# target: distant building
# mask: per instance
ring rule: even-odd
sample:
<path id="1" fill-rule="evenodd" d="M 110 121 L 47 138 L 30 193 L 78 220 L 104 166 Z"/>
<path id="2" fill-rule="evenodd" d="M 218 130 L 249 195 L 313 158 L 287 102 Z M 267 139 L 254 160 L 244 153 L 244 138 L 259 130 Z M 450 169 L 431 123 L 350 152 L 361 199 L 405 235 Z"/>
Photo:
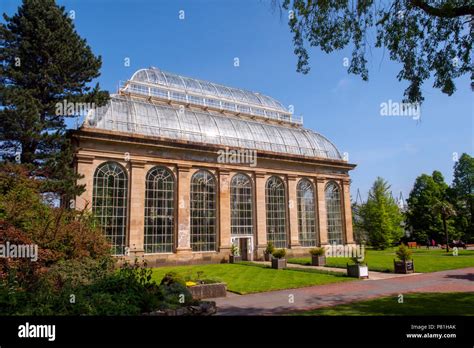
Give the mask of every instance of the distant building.
<path id="1" fill-rule="evenodd" d="M 281 103 L 265 95 L 172 74 L 155 68 L 138 70 L 119 90 L 106 106 L 93 110 L 82 127 L 73 133 L 78 171 L 84 177 L 79 184 L 85 184 L 86 190 L 76 201 L 77 208 L 89 207 L 101 223 L 104 232 L 111 242 L 115 255 L 144 256 L 152 266 L 163 263 L 218 262 L 227 259 L 232 242 L 239 246 L 243 259 L 260 259 L 269 240 L 278 248 L 286 248 L 289 255 L 307 255 L 309 248 L 330 243 L 353 244 L 349 181 L 349 171 L 356 166 L 346 162 L 333 144 L 323 136 L 302 127 L 302 120 L 293 116 Z"/>

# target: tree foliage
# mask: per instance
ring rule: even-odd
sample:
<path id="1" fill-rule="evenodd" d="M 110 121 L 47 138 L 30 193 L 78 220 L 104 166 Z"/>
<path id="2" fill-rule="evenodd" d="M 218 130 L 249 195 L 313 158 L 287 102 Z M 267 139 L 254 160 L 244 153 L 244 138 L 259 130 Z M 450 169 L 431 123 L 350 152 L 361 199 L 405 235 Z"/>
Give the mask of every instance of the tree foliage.
<path id="1" fill-rule="evenodd" d="M 407 202 L 408 208 L 406 214 L 406 221 L 407 225 L 412 231 L 412 239 L 420 243 L 427 243 L 427 241 L 433 239 L 438 242 L 445 241 L 445 236 L 442 217 L 439 211 L 436 207 L 442 202 L 447 202 L 448 198 L 449 188 L 442 175 L 439 171 L 434 171 L 431 176 L 426 174 L 420 175 L 415 181 L 414 187 L 411 191 Z M 447 228 L 450 235 L 454 237 L 457 236 L 452 222 L 450 219 L 447 223 Z"/>
<path id="2" fill-rule="evenodd" d="M 453 80 L 465 74 L 471 74 L 471 85 L 474 84 L 474 75 L 472 61 L 472 49 L 474 30 L 474 23 L 471 16 L 474 16 L 474 6 L 471 0 L 396 0 L 390 1 L 362 0 L 283 0 L 282 8 L 290 11 L 289 24 L 295 47 L 294 51 L 298 58 L 297 71 L 307 74 L 310 70 L 307 46 L 319 47 L 325 54 L 348 47 L 352 49 L 348 72 L 360 76 L 364 81 L 369 79 L 367 55 L 371 53 L 372 46 L 387 49 L 391 60 L 401 63 L 402 67 L 397 76 L 399 81 L 406 80 L 409 84 L 404 93 L 406 102 L 423 102 L 422 85 L 430 76 L 434 78 L 434 87 L 451 96 L 457 90 Z"/>
<path id="3" fill-rule="evenodd" d="M 383 249 L 388 247 L 399 241 L 403 234 L 403 229 L 401 225 L 403 218 L 395 201 L 390 193 L 390 185 L 383 179 L 378 177 L 369 192 L 367 202 L 363 204 L 359 207 L 359 227 L 367 232 L 369 244 L 378 249 Z"/>
<path id="4" fill-rule="evenodd" d="M 467 241 L 474 241 L 474 162 L 474 158 L 465 153 L 464 152 L 454 166 L 454 175 L 450 199 L 456 212 L 456 216 L 454 218 L 456 230 L 462 233 L 462 237 Z"/>
<path id="5" fill-rule="evenodd" d="M 0 164 L 0 221 L 3 225 L 0 229 L 0 242 L 7 242 L 19 244 L 38 244 L 39 255 L 38 260 L 35 264 L 35 269 L 42 267 L 48 267 L 62 260 L 82 259 L 86 258 L 101 259 L 110 257 L 110 245 L 90 213 L 83 211 L 55 208 L 47 204 L 39 191 L 39 185 L 37 181 L 29 177 L 28 172 L 22 165 Z M 1 263 L 7 271 L 3 271 L 0 264 L 0 280 L 5 275 L 12 272 L 18 265 L 20 274 L 25 268 L 22 260 L 4 259 Z"/>
<path id="6" fill-rule="evenodd" d="M 11 17 L 4 14 L 5 23 L 0 23 L 0 59 L 3 63 L 0 67 L 0 147 L 7 159 L 14 160 L 19 154 L 22 163 L 31 165 L 32 174 L 47 181 L 44 190 L 56 192 L 61 195 L 74 196 L 82 191 L 76 185 L 77 175 L 73 171 L 71 146 L 66 136 L 66 118 L 78 116 L 57 112 L 57 103 L 87 103 L 98 106 L 102 105 L 108 100 L 108 93 L 100 90 L 98 83 L 95 87 L 88 86 L 92 80 L 98 77 L 102 62 L 100 57 L 95 57 L 86 41 L 79 36 L 75 30 L 73 22 L 66 12 L 64 7 L 57 6 L 53 0 L 24 0 L 18 11 Z"/>

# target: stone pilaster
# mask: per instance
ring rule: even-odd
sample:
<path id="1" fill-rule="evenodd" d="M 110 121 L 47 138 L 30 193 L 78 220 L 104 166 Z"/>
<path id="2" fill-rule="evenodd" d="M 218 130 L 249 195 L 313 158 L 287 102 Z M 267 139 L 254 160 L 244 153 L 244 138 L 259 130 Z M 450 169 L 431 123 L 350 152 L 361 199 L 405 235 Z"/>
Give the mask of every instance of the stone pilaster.
<path id="1" fill-rule="evenodd" d="M 322 178 L 317 178 L 315 179 L 317 195 L 318 217 L 318 223 L 319 241 L 321 246 L 327 245 L 328 243 L 327 213 L 325 195 L 325 190 L 326 180 Z"/>
<path id="2" fill-rule="evenodd" d="M 342 180 L 342 189 L 343 211 L 345 231 L 345 244 L 354 244 L 353 232 L 352 217 L 352 213 L 350 195 L 350 180 Z"/>
<path id="3" fill-rule="evenodd" d="M 220 169 L 218 173 L 219 177 L 219 208 L 219 250 L 221 252 L 230 250 L 231 245 L 230 240 L 231 236 L 230 197 L 230 176 L 228 171 L 221 170 Z"/>
<path id="4" fill-rule="evenodd" d="M 88 209 L 90 210 L 92 208 L 93 186 L 94 170 L 95 172 L 96 165 L 94 165 L 94 157 L 92 156 L 78 154 L 76 155 L 77 169 L 78 173 L 85 177 L 78 179 L 77 184 L 80 185 L 85 185 L 85 191 L 81 195 L 76 197 L 75 202 L 75 208 L 79 210 Z"/>
<path id="5" fill-rule="evenodd" d="M 257 250 L 258 256 L 263 256 L 263 251 L 266 247 L 267 241 L 266 212 L 265 187 L 267 176 L 263 173 L 255 173 L 255 189 L 256 205 L 255 210 L 256 214 L 256 226 Z"/>
<path id="6" fill-rule="evenodd" d="M 191 166 L 179 165 L 178 170 L 178 215 L 177 219 L 178 223 L 177 236 L 177 245 L 176 252 L 179 254 L 191 253 L 190 238 L 190 188 L 191 170 Z"/>
<path id="7" fill-rule="evenodd" d="M 289 214 L 289 223 L 290 239 L 289 248 L 300 247 L 299 238 L 298 226 L 297 203 L 297 177 L 292 175 L 287 175 L 288 183 L 288 194 L 289 202 L 288 206 Z"/>
<path id="8" fill-rule="evenodd" d="M 130 197 L 129 220 L 129 247 L 130 257 L 142 256 L 144 253 L 144 215 L 145 193 L 145 181 L 146 177 L 145 166 L 145 161 L 132 160 L 130 164 L 130 191 L 129 193 Z"/>

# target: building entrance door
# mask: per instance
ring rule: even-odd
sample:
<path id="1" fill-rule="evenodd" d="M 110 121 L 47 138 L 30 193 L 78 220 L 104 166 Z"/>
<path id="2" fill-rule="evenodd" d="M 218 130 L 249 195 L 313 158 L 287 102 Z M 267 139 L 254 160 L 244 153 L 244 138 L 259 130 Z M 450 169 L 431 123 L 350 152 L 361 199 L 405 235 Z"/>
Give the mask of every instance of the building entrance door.
<path id="1" fill-rule="evenodd" d="M 248 246 L 249 238 L 240 238 L 238 239 L 239 243 L 239 248 L 242 259 L 242 261 L 249 261 L 249 253 Z"/>

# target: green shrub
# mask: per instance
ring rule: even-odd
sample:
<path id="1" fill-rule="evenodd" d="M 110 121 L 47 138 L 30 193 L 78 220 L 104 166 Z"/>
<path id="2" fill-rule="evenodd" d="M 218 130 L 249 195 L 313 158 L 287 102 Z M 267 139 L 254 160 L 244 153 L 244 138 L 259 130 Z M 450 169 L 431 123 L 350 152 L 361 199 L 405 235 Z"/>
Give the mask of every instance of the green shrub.
<path id="1" fill-rule="evenodd" d="M 80 260 L 62 260 L 50 267 L 47 273 L 44 275 L 43 280 L 47 282 L 55 288 L 59 289 L 65 286 L 73 288 L 82 285 L 87 285 L 105 277 L 113 271 L 115 261 L 110 257 L 105 257 L 101 259 L 84 258 Z"/>
<path id="2" fill-rule="evenodd" d="M 275 250 L 274 246 L 272 242 L 268 242 L 265 250 L 265 254 L 269 255 L 273 254 L 273 253 Z"/>
<path id="3" fill-rule="evenodd" d="M 183 277 L 176 272 L 169 272 L 165 274 L 161 281 L 160 285 L 171 285 L 175 283 L 178 283 L 184 286 L 185 286 L 185 281 Z"/>
<path id="4" fill-rule="evenodd" d="M 178 283 L 173 283 L 169 285 L 161 285 L 159 289 L 161 296 L 160 298 L 161 300 L 159 309 L 164 309 L 168 308 L 172 309 L 187 305 L 195 304 L 197 302 L 193 299 L 191 294 L 185 285 Z"/>
<path id="5" fill-rule="evenodd" d="M 286 255 L 286 250 L 284 249 L 276 249 L 272 254 L 275 258 L 280 259 L 285 257 Z"/>
<path id="6" fill-rule="evenodd" d="M 79 269 L 75 273 L 72 269 L 74 263 L 68 262 L 59 264 L 44 281 L 39 282 L 34 291 L 26 291 L 13 283 L 8 284 L 4 281 L 0 282 L 0 315 L 29 315 L 33 316 L 46 315 L 136 315 L 161 309 L 170 308 L 176 308 L 196 303 L 187 288 L 173 277 L 168 277 L 175 280 L 159 285 L 151 279 L 151 269 L 145 268 L 145 264 L 124 264 L 118 271 L 107 271 L 108 267 L 97 263 L 96 270 L 90 260 L 84 265 L 78 265 Z M 88 277 L 84 274 L 88 269 L 94 274 Z M 71 274 L 72 278 L 64 281 L 67 274 Z M 57 277 L 63 280 L 56 282 Z"/>
<path id="7" fill-rule="evenodd" d="M 409 249 L 405 244 L 400 244 L 400 245 L 397 251 L 396 252 L 397 257 L 402 261 L 412 260 L 412 253 Z"/>
<path id="8" fill-rule="evenodd" d="M 318 247 L 310 249 L 309 253 L 313 256 L 324 256 L 326 251 L 325 248 L 321 247 Z"/>

